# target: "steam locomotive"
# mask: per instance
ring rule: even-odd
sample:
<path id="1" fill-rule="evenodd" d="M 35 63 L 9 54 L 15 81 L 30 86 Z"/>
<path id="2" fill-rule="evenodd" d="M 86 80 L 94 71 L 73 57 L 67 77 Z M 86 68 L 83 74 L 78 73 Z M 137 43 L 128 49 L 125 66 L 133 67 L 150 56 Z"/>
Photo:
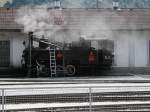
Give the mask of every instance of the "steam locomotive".
<path id="1" fill-rule="evenodd" d="M 85 41 L 80 41 L 80 45 L 79 43 L 75 44 L 64 44 L 62 48 L 58 47 L 56 43 L 55 44 L 49 43 L 44 39 L 40 39 L 39 41 L 39 45 L 38 47 L 34 47 L 32 46 L 30 50 L 28 46 L 23 52 L 22 59 L 23 61 L 22 66 L 25 71 L 28 72 L 30 68 L 31 75 L 36 77 L 40 76 L 49 76 L 54 77 L 52 74 L 52 62 L 50 54 L 51 54 L 52 51 L 54 53 L 53 57 L 54 57 L 53 61 L 53 66 L 56 71 L 55 77 L 58 76 L 73 76 L 90 75 L 94 75 L 98 74 L 101 70 L 106 70 L 111 69 L 111 67 L 113 60 L 113 56 L 111 52 L 105 49 L 101 49 L 97 50 L 89 45 L 90 44 Z M 51 47 L 55 48 L 53 50 L 55 51 L 50 50 L 50 46 Z"/>

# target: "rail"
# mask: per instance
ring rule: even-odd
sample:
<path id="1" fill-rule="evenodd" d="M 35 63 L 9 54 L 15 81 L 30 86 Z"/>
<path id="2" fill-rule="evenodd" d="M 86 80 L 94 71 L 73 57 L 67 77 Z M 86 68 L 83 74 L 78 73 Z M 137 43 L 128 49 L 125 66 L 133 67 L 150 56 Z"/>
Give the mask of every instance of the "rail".
<path id="1" fill-rule="evenodd" d="M 39 87 L 35 87 L 31 85 L 31 87 L 23 87 L 23 85 L 21 85 L 17 87 L 0 88 L 0 111 L 3 112 L 46 112 L 44 111 L 53 112 L 78 112 L 76 111 L 85 112 L 101 112 L 99 111 L 108 112 L 116 112 L 120 111 L 127 112 L 125 111 L 131 112 L 136 110 L 141 112 L 145 110 L 145 109 L 150 110 L 150 86 L 105 86 L 72 86 L 57 86 L 49 87 L 43 86 Z"/>

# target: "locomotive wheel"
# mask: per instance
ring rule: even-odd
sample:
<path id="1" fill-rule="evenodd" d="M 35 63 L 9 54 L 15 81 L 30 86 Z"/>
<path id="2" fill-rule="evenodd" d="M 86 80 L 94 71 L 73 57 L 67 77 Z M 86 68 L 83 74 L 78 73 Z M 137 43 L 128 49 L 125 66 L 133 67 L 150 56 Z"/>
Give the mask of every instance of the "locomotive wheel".
<path id="1" fill-rule="evenodd" d="M 70 76 L 74 76 L 76 73 L 76 67 L 73 65 L 67 65 L 66 67 L 67 75 Z"/>
<path id="2" fill-rule="evenodd" d="M 37 77 L 37 71 L 36 67 L 33 67 L 31 73 L 32 71 L 32 77 Z"/>

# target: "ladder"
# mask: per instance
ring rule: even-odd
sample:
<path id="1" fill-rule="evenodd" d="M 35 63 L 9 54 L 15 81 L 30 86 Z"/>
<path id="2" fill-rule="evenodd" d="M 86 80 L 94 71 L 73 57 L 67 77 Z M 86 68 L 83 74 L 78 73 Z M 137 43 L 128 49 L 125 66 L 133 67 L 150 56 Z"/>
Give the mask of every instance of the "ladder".
<path id="1" fill-rule="evenodd" d="M 49 55 L 50 53 L 50 71 L 51 75 L 50 73 L 51 78 L 54 77 L 56 77 L 56 63 L 55 50 L 56 50 L 55 46 L 50 46 Z"/>

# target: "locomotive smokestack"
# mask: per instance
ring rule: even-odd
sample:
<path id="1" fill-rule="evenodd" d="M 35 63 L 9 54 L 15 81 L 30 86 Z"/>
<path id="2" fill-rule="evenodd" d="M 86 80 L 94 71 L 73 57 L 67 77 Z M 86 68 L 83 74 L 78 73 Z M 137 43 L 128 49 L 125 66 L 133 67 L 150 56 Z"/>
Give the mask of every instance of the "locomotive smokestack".
<path id="1" fill-rule="evenodd" d="M 31 77 L 32 73 L 31 74 L 32 64 L 32 58 L 31 60 L 32 56 L 32 52 L 33 42 L 33 32 L 29 32 L 28 34 L 29 38 L 29 55 L 28 60 L 29 60 L 28 73 L 28 77 Z"/>
<path id="2" fill-rule="evenodd" d="M 31 49 L 33 46 L 33 32 L 29 32 L 28 34 L 29 40 L 29 47 L 31 44 Z"/>

